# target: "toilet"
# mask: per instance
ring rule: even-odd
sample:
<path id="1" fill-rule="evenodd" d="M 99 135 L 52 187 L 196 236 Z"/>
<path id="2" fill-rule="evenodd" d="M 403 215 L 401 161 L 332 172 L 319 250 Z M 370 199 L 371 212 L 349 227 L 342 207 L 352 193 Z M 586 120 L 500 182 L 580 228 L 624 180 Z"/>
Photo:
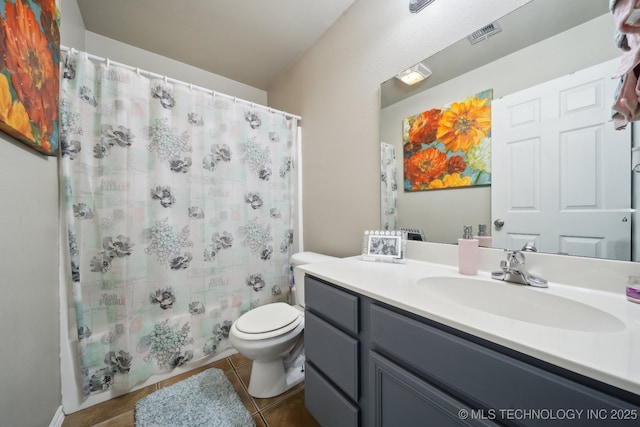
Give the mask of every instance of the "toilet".
<path id="1" fill-rule="evenodd" d="M 304 273 L 295 271 L 296 266 L 333 260 L 337 258 L 312 252 L 300 252 L 293 255 L 290 260 L 294 275 L 295 305 L 290 305 L 282 302 L 266 304 L 251 310 L 242 315 L 232 324 L 229 335 L 230 342 L 238 352 L 253 361 L 248 391 L 251 396 L 259 398 L 267 398 L 277 396 L 304 380 L 303 368 L 301 366 L 292 376 L 285 365 L 295 367 L 295 359 L 300 360 L 303 355 L 304 305 Z"/>

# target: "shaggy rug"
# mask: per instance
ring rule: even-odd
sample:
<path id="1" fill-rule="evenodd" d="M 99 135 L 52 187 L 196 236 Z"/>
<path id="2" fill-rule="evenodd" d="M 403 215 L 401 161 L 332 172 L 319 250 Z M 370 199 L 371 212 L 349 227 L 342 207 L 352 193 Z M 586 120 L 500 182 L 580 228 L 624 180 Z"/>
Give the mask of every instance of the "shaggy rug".
<path id="1" fill-rule="evenodd" d="M 135 410 L 135 427 L 243 427 L 247 426 L 256 427 L 253 419 L 242 403 L 223 371 L 219 369 L 212 368 L 168 387 L 161 389 L 138 401 Z"/>

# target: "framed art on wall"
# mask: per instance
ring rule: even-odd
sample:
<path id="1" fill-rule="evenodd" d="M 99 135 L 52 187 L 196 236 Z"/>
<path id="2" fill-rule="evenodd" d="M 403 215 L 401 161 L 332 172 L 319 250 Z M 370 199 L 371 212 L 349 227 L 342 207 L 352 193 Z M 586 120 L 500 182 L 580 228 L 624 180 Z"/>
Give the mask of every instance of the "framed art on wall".
<path id="1" fill-rule="evenodd" d="M 55 156 L 58 148 L 59 60 L 60 56 L 59 11 L 56 0 L 6 0 L 0 7 L 0 105 L 0 130 L 44 154 Z"/>
<path id="2" fill-rule="evenodd" d="M 486 185 L 491 184 L 491 112 L 492 88 L 482 92 L 439 108 L 434 108 L 403 119 L 404 191 L 409 192 Z"/>

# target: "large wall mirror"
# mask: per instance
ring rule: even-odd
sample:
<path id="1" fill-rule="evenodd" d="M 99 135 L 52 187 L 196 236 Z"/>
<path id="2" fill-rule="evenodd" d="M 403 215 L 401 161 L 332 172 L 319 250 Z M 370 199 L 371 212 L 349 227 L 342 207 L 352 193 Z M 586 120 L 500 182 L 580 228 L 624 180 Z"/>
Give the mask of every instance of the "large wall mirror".
<path id="1" fill-rule="evenodd" d="M 420 62 L 431 70 L 432 75 L 424 81 L 412 86 L 407 86 L 394 77 L 381 84 L 381 142 L 395 149 L 398 186 L 396 216 L 396 226 L 423 230 L 427 241 L 442 243 L 455 243 L 461 236 L 463 225 L 471 223 L 476 231 L 479 224 L 486 224 L 491 235 L 497 232 L 492 213 L 492 193 L 499 189 L 493 176 L 492 185 L 429 191 L 405 192 L 403 184 L 403 119 L 433 108 L 437 108 L 489 89 L 493 90 L 493 106 L 500 100 L 521 91 L 606 62 L 617 63 L 623 52 L 616 46 L 614 19 L 608 8 L 609 2 L 601 0 L 534 0 L 493 23 L 502 31 L 473 45 L 467 38 Z M 605 251 L 597 238 L 603 224 L 594 219 L 589 225 L 593 230 L 594 240 L 573 238 L 577 245 L 575 252 L 571 245 L 572 231 L 560 229 L 558 234 L 567 238 L 562 246 L 547 250 L 540 246 L 541 251 L 574 255 L 629 260 L 634 258 L 632 251 L 634 237 L 632 233 L 635 213 L 631 194 L 627 194 L 629 202 L 615 221 L 625 222 L 627 236 L 625 242 L 614 242 L 608 245 L 616 248 Z M 619 165 L 618 169 L 626 171 L 615 178 L 604 179 L 597 189 L 600 199 L 618 185 L 611 180 L 632 180 L 631 159 L 628 163 Z M 615 98 L 606 92 L 597 92 L 608 106 L 613 104 Z M 511 249 L 520 249 L 518 240 L 500 244 Z M 543 241 L 541 232 L 523 237 Z M 554 188 L 539 188 L 540 193 L 552 192 Z M 631 144 L 631 124 L 626 129 Z M 605 126 L 614 128 L 609 116 Z M 493 134 L 492 143 L 494 154 L 496 141 Z M 598 151 L 591 156 L 598 162 Z"/>

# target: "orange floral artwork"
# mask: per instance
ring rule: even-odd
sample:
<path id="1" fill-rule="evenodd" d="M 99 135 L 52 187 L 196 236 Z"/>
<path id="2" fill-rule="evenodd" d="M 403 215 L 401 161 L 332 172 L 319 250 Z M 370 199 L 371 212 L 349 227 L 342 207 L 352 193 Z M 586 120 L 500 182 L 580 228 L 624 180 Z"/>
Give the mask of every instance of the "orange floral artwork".
<path id="1" fill-rule="evenodd" d="M 493 92 L 491 88 L 478 94 L 440 108 L 434 108 L 403 119 L 404 187 L 406 192 L 485 185 L 491 184 L 491 103 Z"/>
<path id="2" fill-rule="evenodd" d="M 56 0 L 6 0 L 0 7 L 0 130 L 25 143 L 43 154 L 55 156 L 58 148 L 59 60 L 60 56 L 59 21 L 59 9 L 56 4 Z"/>

